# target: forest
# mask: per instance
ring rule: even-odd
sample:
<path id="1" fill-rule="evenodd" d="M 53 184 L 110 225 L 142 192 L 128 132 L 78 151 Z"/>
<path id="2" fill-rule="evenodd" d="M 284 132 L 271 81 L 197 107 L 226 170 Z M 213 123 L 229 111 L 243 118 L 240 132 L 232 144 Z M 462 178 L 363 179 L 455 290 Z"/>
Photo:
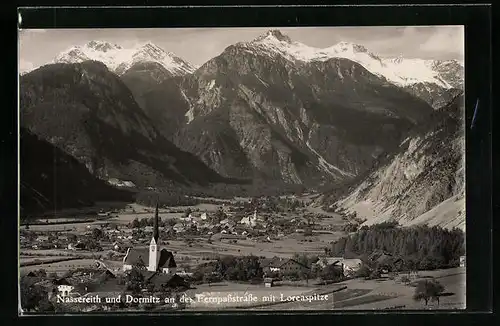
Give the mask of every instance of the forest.
<path id="1" fill-rule="evenodd" d="M 371 256 L 375 252 L 382 252 L 387 256 L 391 256 L 403 262 L 400 268 L 411 267 L 418 270 L 431 270 L 441 268 L 459 267 L 460 256 L 465 255 L 465 236 L 463 231 L 459 229 L 448 230 L 438 227 L 418 226 L 401 228 L 396 222 L 387 222 L 370 226 L 364 226 L 355 233 L 338 240 L 325 250 L 330 256 L 356 257 L 369 262 Z"/>

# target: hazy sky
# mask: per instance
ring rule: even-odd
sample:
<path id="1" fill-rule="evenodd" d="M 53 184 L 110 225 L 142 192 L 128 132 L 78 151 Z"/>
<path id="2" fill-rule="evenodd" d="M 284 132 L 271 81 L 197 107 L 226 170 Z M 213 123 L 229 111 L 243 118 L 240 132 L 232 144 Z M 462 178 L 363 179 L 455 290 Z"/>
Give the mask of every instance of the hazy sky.
<path id="1" fill-rule="evenodd" d="M 172 28 L 150 29 L 70 29 L 20 30 L 19 38 L 20 67 L 21 71 L 42 65 L 51 61 L 59 53 L 75 45 L 82 45 L 92 40 L 100 40 L 118 44 L 125 48 L 138 43 L 150 41 L 166 50 L 171 52 L 195 65 L 200 65 L 219 54 L 229 45 L 242 41 L 250 41 L 271 28 L 260 28 Z M 293 40 L 312 46 L 321 48 L 328 47 L 342 41 L 352 42 L 362 44 L 370 51 L 382 57 L 395 57 L 401 55 L 408 58 L 439 59 L 464 59 L 464 31 L 463 26 L 446 26 L 416 27 L 298 27 L 272 28 L 280 30 Z"/>

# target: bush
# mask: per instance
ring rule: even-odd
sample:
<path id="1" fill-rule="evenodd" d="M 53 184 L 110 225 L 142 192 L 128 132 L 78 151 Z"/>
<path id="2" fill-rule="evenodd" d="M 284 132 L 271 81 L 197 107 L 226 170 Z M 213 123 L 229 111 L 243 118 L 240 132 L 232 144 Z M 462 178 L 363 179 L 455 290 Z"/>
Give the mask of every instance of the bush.
<path id="1" fill-rule="evenodd" d="M 424 280 L 417 283 L 413 297 L 414 301 L 424 301 L 426 306 L 429 300 L 434 299 L 439 305 L 439 299 L 440 295 L 444 292 L 444 286 L 435 280 Z"/>

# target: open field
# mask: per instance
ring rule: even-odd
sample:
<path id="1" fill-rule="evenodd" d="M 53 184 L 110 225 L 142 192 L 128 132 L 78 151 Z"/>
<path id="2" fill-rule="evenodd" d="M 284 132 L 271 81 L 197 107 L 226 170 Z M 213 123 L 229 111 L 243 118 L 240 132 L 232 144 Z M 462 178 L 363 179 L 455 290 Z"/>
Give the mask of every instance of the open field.
<path id="1" fill-rule="evenodd" d="M 255 305 L 263 305 L 273 307 L 279 305 L 280 300 L 286 300 L 291 296 L 299 296 L 305 294 L 312 295 L 315 291 L 319 293 L 314 287 L 309 287 L 279 286 L 270 288 L 266 288 L 263 284 L 255 285 L 242 284 L 229 282 L 223 282 L 210 285 L 205 284 L 199 286 L 195 289 L 191 289 L 186 292 L 187 295 L 195 300 L 189 307 L 188 310 L 202 310 L 206 309 L 210 310 L 227 309 L 242 309 L 246 307 L 254 309 Z M 251 302 L 203 302 L 203 297 L 210 297 L 215 301 L 218 297 L 221 300 L 228 297 L 246 297 L 244 296 L 256 298 Z M 274 296 L 274 301 L 271 297 Z"/>
<path id="2" fill-rule="evenodd" d="M 414 287 L 398 283 L 393 280 L 386 279 L 382 280 L 373 280 L 355 279 L 336 284 L 338 286 L 343 285 L 348 287 L 346 289 L 333 294 L 333 304 L 319 301 L 310 303 L 296 302 L 258 308 L 264 310 L 293 310 L 297 309 L 324 310 L 343 310 L 348 309 L 359 310 L 386 309 L 399 306 L 405 309 L 465 309 L 465 268 L 451 268 L 453 269 L 419 272 L 420 278 L 431 277 L 437 279 L 445 288 L 445 295 L 441 296 L 439 306 L 435 303 L 431 303 L 426 307 L 424 303 L 420 302 L 415 302 L 412 297 L 414 292 Z"/>
<path id="3" fill-rule="evenodd" d="M 96 266 L 96 259 L 73 259 L 75 260 L 51 263 L 39 265 L 27 266 L 21 267 L 21 273 L 25 272 L 27 273 L 35 270 L 44 269 L 48 273 L 56 273 L 61 274 L 71 269 L 82 268 L 88 268 Z"/>

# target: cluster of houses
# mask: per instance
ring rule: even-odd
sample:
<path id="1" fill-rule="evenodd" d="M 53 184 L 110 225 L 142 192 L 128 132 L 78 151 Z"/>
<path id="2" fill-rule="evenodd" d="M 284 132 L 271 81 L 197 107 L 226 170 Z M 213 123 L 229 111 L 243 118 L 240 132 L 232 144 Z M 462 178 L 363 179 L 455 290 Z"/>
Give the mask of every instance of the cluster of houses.
<path id="1" fill-rule="evenodd" d="M 291 258 L 274 257 L 272 258 L 267 258 L 261 259 L 260 264 L 263 270 L 265 277 L 264 282 L 266 287 L 273 286 L 273 278 L 269 275 L 279 275 L 307 273 L 311 269 L 323 269 L 330 266 L 334 266 L 340 269 L 345 277 L 353 277 L 362 265 L 362 261 L 359 259 L 348 259 L 341 257 L 324 257 L 320 258 L 309 267 L 298 261 Z"/>

